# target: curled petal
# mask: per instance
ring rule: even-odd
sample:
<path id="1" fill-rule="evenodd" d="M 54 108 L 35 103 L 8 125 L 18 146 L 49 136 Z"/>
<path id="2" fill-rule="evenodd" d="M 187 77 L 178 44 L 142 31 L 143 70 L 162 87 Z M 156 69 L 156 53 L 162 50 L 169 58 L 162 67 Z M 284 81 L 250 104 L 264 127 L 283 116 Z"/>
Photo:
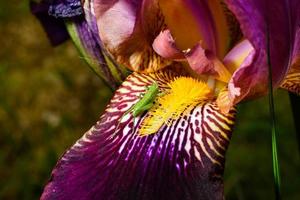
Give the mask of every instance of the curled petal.
<path id="1" fill-rule="evenodd" d="M 295 24 L 290 14 L 291 13 L 295 13 L 295 15 L 299 16 L 299 3 L 294 3 L 297 1 L 276 0 L 272 1 L 272 4 L 268 4 L 269 1 L 253 0 L 247 2 L 240 0 L 225 0 L 230 9 L 235 15 L 240 23 L 244 35 L 250 42 L 256 51 L 249 56 L 254 60 L 247 65 L 245 64 L 235 72 L 231 80 L 228 88 L 231 101 L 235 104 L 239 102 L 243 99 L 261 95 L 267 93 L 268 77 L 268 66 L 267 61 L 268 47 L 270 50 L 270 60 L 273 72 L 272 75 L 273 82 L 275 87 L 278 86 L 286 74 L 292 57 L 293 46 L 295 41 Z M 292 7 L 290 6 L 291 2 L 296 4 Z M 298 9 L 298 13 L 294 11 Z"/>
<path id="2" fill-rule="evenodd" d="M 175 42 L 171 34 L 169 29 L 162 31 L 155 39 L 152 46 L 153 46 L 154 51 L 161 56 L 168 59 L 183 59 L 185 58 L 183 52 L 177 47 Z"/>
<path id="3" fill-rule="evenodd" d="M 163 18 L 160 13 L 157 0 L 133 0 L 129 1 L 125 0 L 113 1 L 109 0 L 95 0 L 94 3 L 95 7 L 94 8 L 97 20 L 97 22 L 101 39 L 108 50 L 119 63 L 123 64 L 131 70 L 143 72 L 150 72 L 155 71 L 169 65 L 171 61 L 162 58 L 153 50 L 152 45 L 155 38 L 163 28 L 164 24 Z"/>
<path id="4" fill-rule="evenodd" d="M 130 76 L 117 91 L 97 124 L 93 127 L 65 153 L 53 171 L 51 179 L 45 188 L 41 200 L 54 199 L 112 199 L 137 199 L 141 200 L 152 199 L 162 200 L 167 199 L 181 200 L 204 199 L 223 199 L 223 185 L 222 176 L 224 167 L 225 153 L 231 136 L 231 132 L 234 119 L 234 110 L 230 111 L 228 115 L 221 114 L 214 102 L 205 102 L 201 103 L 168 126 L 164 124 L 156 134 L 141 137 L 134 133 L 138 128 L 145 115 L 139 116 L 134 119 L 130 113 L 122 118 L 121 117 L 128 109 L 138 101 L 140 95 L 145 91 L 145 87 L 156 81 L 162 89 L 166 87 L 168 82 L 176 76 L 173 72 L 166 71 L 147 75 L 134 74 Z"/>
<path id="5" fill-rule="evenodd" d="M 235 74 L 244 72 L 245 73 L 249 72 L 248 73 L 249 76 L 247 76 L 242 84 L 244 83 L 243 87 L 246 88 L 249 80 L 254 78 L 251 73 L 251 69 L 253 68 L 248 67 L 252 64 L 255 57 L 255 50 L 248 40 L 244 40 L 235 46 L 226 56 L 223 61 L 223 62 L 226 66 L 226 68 L 232 72 L 236 70 Z M 227 87 L 222 90 L 219 94 L 217 98 L 217 103 L 219 107 L 223 113 L 227 113 L 230 109 L 231 107 L 235 105 L 234 98 L 235 100 L 235 96 L 238 96 L 243 95 L 241 92 L 240 88 L 236 88 L 233 79 L 231 79 L 228 84 Z M 261 78 L 257 77 L 258 78 L 253 80 L 257 85 L 258 83 L 263 80 Z"/>
<path id="6" fill-rule="evenodd" d="M 243 63 L 250 54 L 250 53 L 254 51 L 254 49 L 252 45 L 249 41 L 249 40 L 244 39 L 246 40 L 243 40 L 239 43 L 227 54 L 223 60 L 223 62 L 227 69 L 233 74 L 237 69 L 243 65 Z"/>
<path id="7" fill-rule="evenodd" d="M 202 48 L 200 44 L 198 44 L 190 50 L 186 51 L 185 56 L 190 66 L 196 73 L 210 75 L 219 80 L 224 82 L 228 82 L 231 76 L 229 72 L 219 59 L 211 52 Z"/>

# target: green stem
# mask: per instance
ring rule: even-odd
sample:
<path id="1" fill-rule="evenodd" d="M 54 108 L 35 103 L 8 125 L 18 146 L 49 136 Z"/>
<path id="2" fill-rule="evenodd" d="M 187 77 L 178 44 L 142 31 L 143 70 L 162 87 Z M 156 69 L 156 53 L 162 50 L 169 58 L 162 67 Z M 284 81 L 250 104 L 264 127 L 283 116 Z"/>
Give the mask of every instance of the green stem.
<path id="1" fill-rule="evenodd" d="M 281 195 L 280 188 L 281 182 L 279 164 L 278 157 L 276 131 L 277 133 L 276 128 L 275 111 L 274 104 L 273 87 L 272 72 L 272 68 L 270 46 L 270 35 L 268 23 L 267 24 L 267 53 L 268 71 L 269 75 L 268 76 L 269 99 L 269 104 L 270 116 L 272 131 L 272 157 L 274 181 L 275 191 L 275 196 L 276 200 L 280 200 L 281 199 Z"/>

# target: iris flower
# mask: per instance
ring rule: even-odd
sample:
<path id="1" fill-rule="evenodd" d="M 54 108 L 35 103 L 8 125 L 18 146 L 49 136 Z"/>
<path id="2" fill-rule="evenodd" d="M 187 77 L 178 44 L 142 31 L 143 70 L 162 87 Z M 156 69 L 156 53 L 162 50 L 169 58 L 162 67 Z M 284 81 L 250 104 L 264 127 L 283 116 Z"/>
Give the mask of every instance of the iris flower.
<path id="1" fill-rule="evenodd" d="M 84 17 L 74 17 L 70 11 L 77 1 L 54 1 L 50 7 L 55 16 L 64 18 L 69 32 L 81 52 L 95 71 L 114 89 L 122 82 L 97 123 L 63 155 L 54 169 L 50 180 L 44 190 L 41 199 L 187 199 L 223 199 L 223 177 L 225 154 L 230 140 L 235 119 L 235 107 L 238 103 L 256 98 L 268 93 L 268 65 L 272 66 L 272 78 L 274 89 L 280 87 L 299 94 L 300 82 L 300 2 L 296 0 L 223 0 L 88 0 L 82 1 Z M 148 92 L 148 87 L 154 84 L 159 84 L 158 95 L 150 96 L 155 102 L 147 107 L 141 115 L 133 116 L 133 112 L 126 112 L 131 108 Z M 81 14 L 75 5 L 73 14 Z M 129 71 L 133 72 L 123 81 Z"/>

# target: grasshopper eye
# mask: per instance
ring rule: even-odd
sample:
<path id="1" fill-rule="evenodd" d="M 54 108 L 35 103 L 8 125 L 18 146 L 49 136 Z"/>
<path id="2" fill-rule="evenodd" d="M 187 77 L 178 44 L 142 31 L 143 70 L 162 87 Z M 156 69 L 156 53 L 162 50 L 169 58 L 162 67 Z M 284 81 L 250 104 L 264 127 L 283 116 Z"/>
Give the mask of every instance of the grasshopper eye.
<path id="1" fill-rule="evenodd" d="M 145 87 L 147 91 L 148 90 L 150 89 L 152 85 L 149 85 Z"/>

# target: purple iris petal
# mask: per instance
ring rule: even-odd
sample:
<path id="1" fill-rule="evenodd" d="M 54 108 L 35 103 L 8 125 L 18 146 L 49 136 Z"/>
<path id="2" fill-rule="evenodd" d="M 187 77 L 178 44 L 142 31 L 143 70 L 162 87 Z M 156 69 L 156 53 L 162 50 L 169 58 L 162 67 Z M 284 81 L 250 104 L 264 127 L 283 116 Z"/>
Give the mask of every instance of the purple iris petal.
<path id="1" fill-rule="evenodd" d="M 288 71 L 292 57 L 293 46 L 295 42 L 296 26 L 299 22 L 299 1 L 295 0 L 275 0 L 271 1 L 251 0 L 247 1 L 237 0 L 226 0 L 230 10 L 235 14 L 241 26 L 244 36 L 253 44 L 255 51 L 253 57 L 253 62 L 249 63 L 248 65 L 238 69 L 234 74 L 229 85 L 230 96 L 235 104 L 243 99 L 259 95 L 266 93 L 268 80 L 267 49 L 267 42 L 269 39 L 270 59 L 272 65 L 273 73 L 272 75 L 274 86 L 278 86 Z"/>
<path id="2" fill-rule="evenodd" d="M 223 199 L 223 184 L 222 177 L 225 159 L 224 157 L 229 141 L 234 118 L 234 109 L 227 115 L 222 115 L 214 102 L 204 102 L 173 122 L 171 126 L 162 125 L 157 134 L 141 137 L 132 131 L 137 129 L 146 115 L 138 116 L 134 121 L 130 112 L 122 118 L 124 112 L 134 105 L 145 90 L 145 86 L 150 85 L 154 80 L 163 88 L 175 74 L 166 71 L 162 73 L 145 75 L 135 73 L 128 78 L 116 93 L 97 124 L 93 127 L 70 149 L 65 153 L 53 171 L 51 179 L 45 188 L 41 200 L 56 199 L 64 200 L 75 199 L 91 199 L 123 200 L 127 199 L 150 200 L 159 200 L 172 199 L 176 200 L 213 199 Z M 121 123 L 116 130 L 118 122 Z"/>
<path id="3" fill-rule="evenodd" d="M 110 88 L 116 89 L 122 80 L 125 79 L 126 73 L 119 68 L 122 68 L 111 60 L 111 65 L 109 66 L 105 59 L 104 54 L 98 35 L 93 34 L 93 32 L 88 24 L 86 20 L 80 20 L 75 19 L 73 21 L 75 29 L 75 33 L 74 37 L 78 38 L 78 43 L 76 43 L 80 51 L 83 55 L 87 62 L 96 73 L 102 78 L 103 78 Z M 111 72 L 114 71 L 114 75 L 113 72 Z"/>
<path id="4" fill-rule="evenodd" d="M 186 3 L 189 8 L 194 15 L 197 20 L 199 24 L 199 26 L 203 28 L 203 39 L 205 42 L 207 46 L 206 48 L 211 51 L 215 54 L 217 53 L 217 40 L 215 23 L 213 19 L 212 14 L 209 9 L 208 2 L 200 0 L 187 0 Z"/>
<path id="5" fill-rule="evenodd" d="M 295 1 L 291 1 L 289 6 L 292 7 L 290 15 L 291 17 L 291 25 L 292 31 L 296 34 L 291 36 L 294 36 L 295 41 L 293 45 L 293 50 L 291 64 L 298 68 L 300 71 L 300 1 L 294 0 Z"/>

